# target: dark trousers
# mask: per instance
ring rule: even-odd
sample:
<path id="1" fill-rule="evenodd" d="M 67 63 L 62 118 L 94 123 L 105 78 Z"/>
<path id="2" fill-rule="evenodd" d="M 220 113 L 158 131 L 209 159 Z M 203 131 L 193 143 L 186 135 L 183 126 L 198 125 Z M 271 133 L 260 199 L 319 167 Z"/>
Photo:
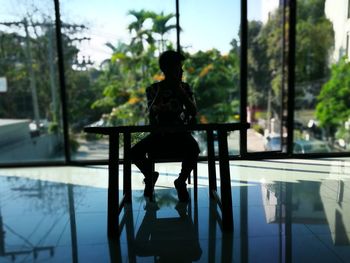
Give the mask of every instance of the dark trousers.
<path id="1" fill-rule="evenodd" d="M 200 150 L 197 142 L 190 133 L 152 133 L 144 138 L 132 147 L 131 152 L 131 157 L 133 162 L 140 170 L 146 178 L 151 176 L 152 168 L 152 158 L 178 158 L 182 160 L 182 166 L 179 179 L 185 182 L 196 164 Z"/>

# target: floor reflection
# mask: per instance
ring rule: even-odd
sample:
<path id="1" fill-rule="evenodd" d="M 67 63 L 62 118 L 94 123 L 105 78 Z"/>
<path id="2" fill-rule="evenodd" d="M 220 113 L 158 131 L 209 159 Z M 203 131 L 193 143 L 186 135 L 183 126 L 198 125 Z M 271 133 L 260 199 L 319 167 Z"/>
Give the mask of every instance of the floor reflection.
<path id="1" fill-rule="evenodd" d="M 199 242 L 198 230 L 198 226 L 193 223 L 191 214 L 187 210 L 187 204 L 182 203 L 178 203 L 175 207 L 179 217 L 157 218 L 157 208 L 152 204 L 147 204 L 145 210 L 146 211 L 141 224 L 132 243 L 136 255 L 142 257 L 154 256 L 158 262 L 190 262 L 199 260 L 202 253 Z"/>
<path id="2" fill-rule="evenodd" d="M 138 214 L 139 218 L 135 225 L 135 211 L 132 205 L 128 205 L 122 218 L 122 230 L 121 241 L 124 233 L 126 241 L 127 262 L 184 262 L 231 262 L 233 259 L 233 233 L 222 233 L 222 224 L 217 205 L 214 201 L 209 202 L 209 208 L 200 209 L 208 215 L 200 214 L 198 210 L 198 202 L 181 203 L 169 193 L 169 189 L 163 192 L 158 190 L 158 197 L 156 202 L 145 202 L 142 211 Z M 122 247 L 123 243 L 117 240 L 110 240 L 109 245 L 111 263 L 123 262 Z M 203 235 L 199 235 L 199 225 L 209 228 L 201 233 L 207 236 L 203 240 Z M 200 246 L 205 240 L 205 250 Z M 207 217 L 207 222 L 203 221 Z"/>
<path id="3" fill-rule="evenodd" d="M 232 191 L 234 219 L 234 233 L 227 233 L 222 230 L 220 210 L 215 202 L 209 200 L 208 187 L 202 185 L 199 189 L 197 202 L 192 198 L 189 204 L 178 203 L 176 193 L 171 184 L 174 179 L 163 179 L 156 189 L 156 202 L 146 202 L 140 189 L 133 191 L 133 201 L 120 216 L 123 227 L 119 240 L 108 240 L 106 232 L 106 205 L 107 196 L 106 189 L 101 188 L 7 176 L 0 176 L 0 262 L 122 262 L 256 262 L 350 262 L 350 180 L 346 169 L 341 170 L 324 164 L 323 178 L 312 179 L 300 176 L 298 180 L 290 180 L 296 172 L 302 174 L 301 166 L 305 164 L 298 164 L 298 172 L 293 163 L 263 163 L 264 167 L 272 166 L 271 179 L 266 181 L 267 175 L 258 175 L 265 170 L 257 168 L 241 167 L 233 172 L 236 177 Z M 307 164 L 305 170 L 309 171 L 315 167 Z M 194 189 L 190 188 L 192 197 Z M 255 161 L 254 167 L 259 167 Z"/>
<path id="4" fill-rule="evenodd" d="M 307 181 L 296 184 L 287 183 L 265 184 L 261 184 L 261 189 L 266 219 L 266 223 L 285 223 L 311 225 L 325 226 L 331 235 L 334 246 L 349 246 L 350 230 L 350 209 L 349 205 L 350 183 L 341 180 L 337 181 L 330 181 L 326 180 L 321 182 L 313 182 Z M 349 197 L 344 201 L 344 195 Z"/>

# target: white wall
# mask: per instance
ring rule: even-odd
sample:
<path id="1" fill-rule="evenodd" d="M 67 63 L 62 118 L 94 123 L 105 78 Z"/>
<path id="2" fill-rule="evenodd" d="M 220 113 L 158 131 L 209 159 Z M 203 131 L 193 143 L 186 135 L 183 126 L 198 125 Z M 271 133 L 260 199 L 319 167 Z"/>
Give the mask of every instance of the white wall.
<path id="1" fill-rule="evenodd" d="M 347 36 L 350 32 L 350 20 L 347 18 L 348 14 L 348 0 L 326 0 L 325 5 L 325 13 L 327 18 L 333 23 L 333 27 L 335 35 L 335 45 L 333 53 L 331 57 L 331 62 L 334 63 L 338 61 L 345 54 L 346 48 L 346 42 Z"/>

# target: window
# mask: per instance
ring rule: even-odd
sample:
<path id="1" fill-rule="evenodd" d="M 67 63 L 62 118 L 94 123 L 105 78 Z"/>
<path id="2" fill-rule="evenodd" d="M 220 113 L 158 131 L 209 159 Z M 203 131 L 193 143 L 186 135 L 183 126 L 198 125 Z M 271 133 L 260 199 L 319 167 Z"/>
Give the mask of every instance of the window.
<path id="1" fill-rule="evenodd" d="M 240 5 L 239 1 L 218 0 L 218 1 L 202 0 L 199 5 L 197 0 L 181 0 L 180 5 L 181 47 L 188 58 L 185 64 L 185 78 L 194 91 L 199 112 L 197 120 L 201 123 L 213 123 L 236 122 L 240 120 L 240 104 L 239 100 L 240 88 L 239 84 L 240 70 L 240 53 L 239 49 L 240 41 L 239 37 L 240 15 Z M 229 151 L 231 155 L 237 155 L 239 152 L 239 132 L 231 132 L 228 138 Z M 206 147 L 205 143 L 206 133 L 203 132 L 196 135 L 203 153 L 201 154 L 206 155 Z M 219 148 L 215 139 L 214 146 L 216 150 Z"/>
<path id="2" fill-rule="evenodd" d="M 307 1 L 299 0 L 297 4 L 297 23 L 303 26 L 297 26 L 296 46 L 295 55 L 296 59 L 295 72 L 295 105 L 294 142 L 303 145 L 302 153 L 341 152 L 347 150 L 349 143 L 349 136 L 344 124 L 349 117 L 341 113 L 347 111 L 347 102 L 350 90 L 346 87 L 334 85 L 334 81 L 341 75 L 347 75 L 348 62 L 344 59 L 344 55 L 348 55 L 349 49 L 349 35 L 344 31 L 345 25 L 343 21 L 338 19 L 339 15 L 332 10 L 339 10 L 343 5 L 339 2 L 329 2 L 325 5 L 320 2 L 316 6 Z M 338 54 L 341 49 L 347 52 L 340 58 L 333 54 Z M 341 148 L 340 141 L 343 142 Z M 346 43 L 342 42 L 346 39 Z M 335 45 L 336 49 L 332 49 Z M 336 99 L 337 103 L 333 103 Z M 311 147 L 303 147 L 307 145 Z"/>
<path id="3" fill-rule="evenodd" d="M 248 111 L 247 109 L 248 120 L 251 124 L 251 128 L 248 133 L 248 152 L 275 151 L 281 151 L 283 138 L 282 129 L 282 90 L 284 77 L 283 67 L 284 69 L 283 52 L 283 28 L 284 24 L 283 9 L 282 5 L 277 1 L 248 1 L 248 77 Z"/>
<path id="4" fill-rule="evenodd" d="M 71 1 L 61 0 L 61 6 L 64 40 L 67 91 L 68 95 L 68 107 L 72 160 L 90 160 L 107 159 L 108 153 L 108 139 L 103 137 L 85 134 L 83 130 L 84 126 L 94 123 L 114 125 L 119 124 L 131 125 L 144 124 L 147 118 L 145 89 L 152 83 L 161 79 L 157 60 L 159 53 L 168 48 L 176 49 L 176 36 L 175 1 L 165 1 L 161 0 L 151 1 L 108 1 L 103 4 L 97 0 L 87 2 L 82 0 Z M 136 140 L 139 135 L 133 134 Z"/>
<path id="5" fill-rule="evenodd" d="M 62 121 L 57 68 L 57 60 L 54 9 L 53 2 L 31 1 L 31 5 L 23 0 L 16 5 L 10 2 L 2 3 L 2 11 L 0 17 L 0 77 L 6 84 L 6 89 L 0 91 L 0 163 L 22 163 L 48 161 L 64 161 L 63 150 Z"/>

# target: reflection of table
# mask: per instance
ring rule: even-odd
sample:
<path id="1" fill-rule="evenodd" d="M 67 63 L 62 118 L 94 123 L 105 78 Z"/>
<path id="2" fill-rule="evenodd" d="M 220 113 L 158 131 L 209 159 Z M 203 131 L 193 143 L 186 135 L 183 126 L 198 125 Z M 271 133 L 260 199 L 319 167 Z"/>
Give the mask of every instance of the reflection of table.
<path id="1" fill-rule="evenodd" d="M 178 213 L 178 217 L 162 218 L 157 217 L 157 210 L 151 207 L 146 207 L 143 219 L 135 237 L 131 236 L 127 236 L 128 239 L 132 241 L 130 245 L 134 248 L 134 251 L 137 256 L 144 257 L 154 256 L 157 257 L 159 262 L 175 262 L 174 258 L 178 262 L 189 262 L 198 261 L 203 253 L 199 243 L 198 222 L 198 208 L 196 204 L 194 206 L 194 220 L 192 220 L 191 201 L 187 204 L 179 202 L 175 208 Z"/>
<path id="2" fill-rule="evenodd" d="M 233 230 L 233 224 L 231 188 L 227 139 L 227 132 L 238 130 L 243 133 L 249 128 L 249 124 L 235 123 L 225 123 L 221 124 L 198 124 L 182 126 L 168 125 L 170 126 L 149 126 L 151 125 L 140 126 L 85 127 L 84 131 L 88 133 L 93 133 L 107 135 L 109 136 L 109 174 L 108 197 L 108 237 L 118 236 L 119 219 L 119 215 L 126 202 L 131 202 L 131 161 L 130 157 L 131 141 L 131 133 L 146 132 L 165 132 L 169 131 L 173 132 L 190 131 L 206 131 L 207 135 L 207 140 L 208 154 L 207 158 L 208 162 L 208 175 L 210 196 L 216 199 L 222 212 L 222 222 L 224 230 Z M 123 197 L 120 203 L 119 202 L 119 144 L 119 134 L 123 134 L 124 145 L 123 176 Z M 214 144 L 214 131 L 217 131 L 219 147 L 219 160 L 221 191 L 221 198 L 217 195 Z"/>

